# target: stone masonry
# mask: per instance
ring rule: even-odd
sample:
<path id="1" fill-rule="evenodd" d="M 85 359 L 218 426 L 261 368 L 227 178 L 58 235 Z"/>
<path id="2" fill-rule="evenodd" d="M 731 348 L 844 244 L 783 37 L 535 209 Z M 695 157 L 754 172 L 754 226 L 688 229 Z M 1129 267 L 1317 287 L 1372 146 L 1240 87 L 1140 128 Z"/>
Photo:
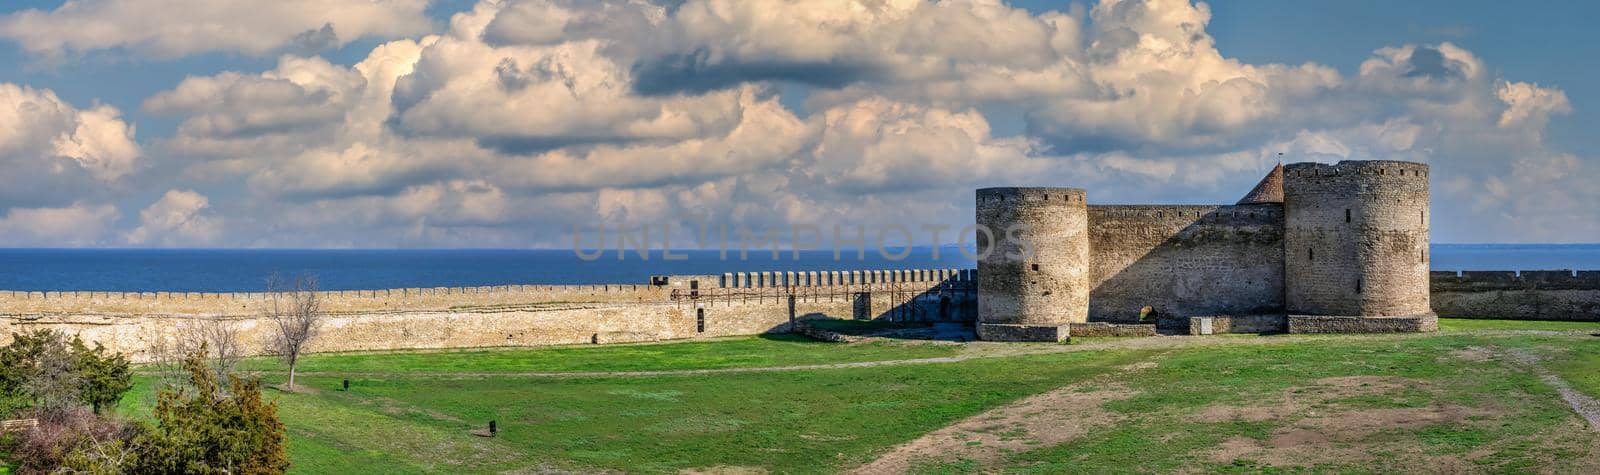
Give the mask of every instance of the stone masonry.
<path id="1" fill-rule="evenodd" d="M 985 338 L 985 325 L 1057 325 L 1089 321 L 1152 324 L 1161 319 L 1184 319 L 1192 316 L 1273 315 L 1289 331 L 1432 331 L 1426 322 L 1396 323 L 1410 317 L 1431 317 L 1428 268 L 1428 166 L 1423 164 L 1397 161 L 1343 161 L 1336 164 L 1296 163 L 1274 169 L 1236 206 L 1153 205 L 1083 205 L 1084 191 L 1068 188 L 992 188 L 977 190 L 976 219 L 1005 243 L 979 249 L 979 336 Z M 1006 238 L 1032 238 L 1038 252 L 1031 261 L 996 254 L 1022 247 Z M 1014 235 L 1001 230 L 1020 225 L 1032 232 Z M 1402 320 L 1363 321 L 1375 317 L 1398 317 Z M 1031 332 L 1005 332 L 1007 340 Z"/>

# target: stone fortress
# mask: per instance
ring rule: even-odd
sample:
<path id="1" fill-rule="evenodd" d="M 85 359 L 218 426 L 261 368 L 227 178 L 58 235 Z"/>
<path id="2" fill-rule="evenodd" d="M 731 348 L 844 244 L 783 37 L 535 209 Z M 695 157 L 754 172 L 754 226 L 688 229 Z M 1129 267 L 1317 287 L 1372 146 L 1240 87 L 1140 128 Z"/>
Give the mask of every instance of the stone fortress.
<path id="1" fill-rule="evenodd" d="M 989 188 L 977 190 L 976 220 L 995 236 L 979 235 L 977 335 L 988 340 L 1061 340 L 1093 321 L 1185 327 L 1192 324 L 1215 330 L 1221 318 L 1230 326 L 1292 333 L 1430 331 L 1437 328 L 1437 318 L 1430 305 L 1428 258 L 1428 167 L 1424 164 L 1394 161 L 1344 161 L 1337 164 L 1299 163 L 1275 167 L 1244 199 L 1231 206 L 1152 205 L 1087 205 L 1085 190 L 1070 188 Z M 1022 252 L 1022 243 L 1031 244 L 1032 253 Z"/>
<path id="2" fill-rule="evenodd" d="M 1428 272 L 1428 168 L 1423 164 L 1389 161 L 1348 161 L 1335 164 L 1298 163 L 1276 168 L 1236 205 L 1087 205 L 1085 190 L 1066 188 L 993 188 L 977 190 L 976 221 L 997 231 L 991 240 L 982 239 L 978 269 L 853 270 L 654 276 L 640 284 L 543 285 L 324 291 L 319 296 L 328 315 L 311 352 L 625 343 L 805 331 L 810 318 L 975 324 L 978 337 L 994 340 L 1062 340 L 1070 336 L 1239 333 L 1429 331 L 1437 327 L 1437 316 L 1600 321 L 1600 271 Z M 268 296 L 261 293 L 27 291 L 0 291 L 0 344 L 9 343 L 11 333 L 42 328 L 58 329 L 148 362 L 169 339 L 201 325 L 227 324 L 237 331 L 245 354 L 262 354 L 271 323 L 260 315 Z M 1032 246 L 1031 256 L 1021 257 L 1021 241 Z"/>

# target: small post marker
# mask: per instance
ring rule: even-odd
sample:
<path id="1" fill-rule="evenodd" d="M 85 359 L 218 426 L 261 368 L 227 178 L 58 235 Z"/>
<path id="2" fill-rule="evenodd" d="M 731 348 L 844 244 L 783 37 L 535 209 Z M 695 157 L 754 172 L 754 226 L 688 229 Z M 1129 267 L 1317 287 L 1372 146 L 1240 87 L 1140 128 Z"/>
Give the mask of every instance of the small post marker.
<path id="1" fill-rule="evenodd" d="M 490 437 L 494 437 L 497 433 L 497 425 L 495 420 L 490 420 L 488 425 L 489 433 Z"/>
<path id="2" fill-rule="evenodd" d="M 346 378 L 347 379 L 343 379 L 343 389 L 344 391 L 348 391 L 350 387 L 350 380 Z"/>

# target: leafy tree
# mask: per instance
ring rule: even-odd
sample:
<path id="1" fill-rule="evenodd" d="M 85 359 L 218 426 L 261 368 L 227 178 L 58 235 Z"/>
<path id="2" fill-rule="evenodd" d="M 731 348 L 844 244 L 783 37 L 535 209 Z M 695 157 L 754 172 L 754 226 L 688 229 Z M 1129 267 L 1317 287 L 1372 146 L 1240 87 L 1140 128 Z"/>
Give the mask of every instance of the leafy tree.
<path id="1" fill-rule="evenodd" d="M 263 400 L 258 379 L 245 380 L 233 375 L 227 377 L 228 390 L 223 390 L 218 376 L 206 365 L 204 353 L 193 353 L 183 362 L 192 387 L 187 390 L 164 388 L 160 391 L 154 415 L 158 423 L 135 442 L 140 452 L 131 473 L 272 474 L 285 472 L 289 465 L 285 447 L 285 428 L 276 415 L 276 404 Z"/>
<path id="2" fill-rule="evenodd" d="M 0 399 L 6 412 L 32 407 L 48 411 L 62 411 L 80 403 L 90 406 L 98 413 L 104 408 L 113 407 L 132 386 L 129 360 L 121 354 L 109 354 L 98 342 L 92 350 L 76 336 L 69 343 L 60 332 L 44 329 L 26 333 L 14 334 L 12 343 L 0 349 Z"/>
<path id="3" fill-rule="evenodd" d="M 103 408 L 114 407 L 121 399 L 124 393 L 132 388 L 131 372 L 128 358 L 121 354 L 107 354 L 105 349 L 98 341 L 91 350 L 77 336 L 71 343 L 73 358 L 73 371 L 80 381 L 79 394 L 82 401 L 92 407 L 95 413 L 101 413 Z"/>
<path id="4" fill-rule="evenodd" d="M 47 375 L 41 373 L 58 368 L 53 365 L 42 368 L 41 361 L 48 360 L 54 355 L 60 355 L 66 351 L 60 347 L 60 337 L 54 332 L 47 329 L 13 334 L 11 344 L 0 348 L 0 406 L 0 413 L 9 414 L 34 406 L 37 399 L 35 391 L 52 389 L 40 387 L 35 382 L 42 379 L 44 383 L 75 383 L 66 375 Z"/>
<path id="5" fill-rule="evenodd" d="M 99 415 L 100 409 L 112 407 L 132 385 L 128 359 L 119 354 L 110 354 L 98 343 L 92 350 L 76 336 L 70 342 L 60 333 L 48 329 L 12 335 L 12 343 L 0 349 L 0 394 L 7 405 L 4 409 L 21 417 L 36 419 L 36 426 L 13 436 L 4 449 L 21 460 L 18 470 L 24 473 L 48 473 L 61 471 L 79 473 L 118 473 L 120 464 L 134 456 L 127 443 L 140 431 L 138 425 Z"/>

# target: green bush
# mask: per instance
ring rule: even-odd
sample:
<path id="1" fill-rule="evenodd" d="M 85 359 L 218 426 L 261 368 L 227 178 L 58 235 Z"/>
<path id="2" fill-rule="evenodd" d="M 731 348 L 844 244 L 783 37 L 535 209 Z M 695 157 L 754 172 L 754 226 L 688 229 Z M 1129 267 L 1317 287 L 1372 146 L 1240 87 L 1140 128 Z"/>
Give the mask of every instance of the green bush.
<path id="1" fill-rule="evenodd" d="M 139 453 L 133 473 L 266 474 L 283 473 L 289 466 L 285 445 L 285 430 L 276 413 L 276 404 L 263 400 L 258 379 L 245 380 L 229 374 L 225 390 L 214 372 L 209 369 L 199 353 L 186 359 L 184 366 L 189 373 L 191 385 L 186 388 L 164 388 L 158 395 L 154 414 L 157 424 L 138 439 L 135 444 Z"/>
<path id="2" fill-rule="evenodd" d="M 68 342 L 61 333 L 51 330 L 37 330 L 29 333 L 14 334 L 12 343 L 0 349 L 0 414 L 13 414 L 25 409 L 64 410 L 75 404 L 88 405 L 97 413 L 106 408 L 113 407 L 132 386 L 131 373 L 128 359 L 120 354 L 108 354 L 103 346 L 98 343 L 92 349 L 75 336 Z"/>

